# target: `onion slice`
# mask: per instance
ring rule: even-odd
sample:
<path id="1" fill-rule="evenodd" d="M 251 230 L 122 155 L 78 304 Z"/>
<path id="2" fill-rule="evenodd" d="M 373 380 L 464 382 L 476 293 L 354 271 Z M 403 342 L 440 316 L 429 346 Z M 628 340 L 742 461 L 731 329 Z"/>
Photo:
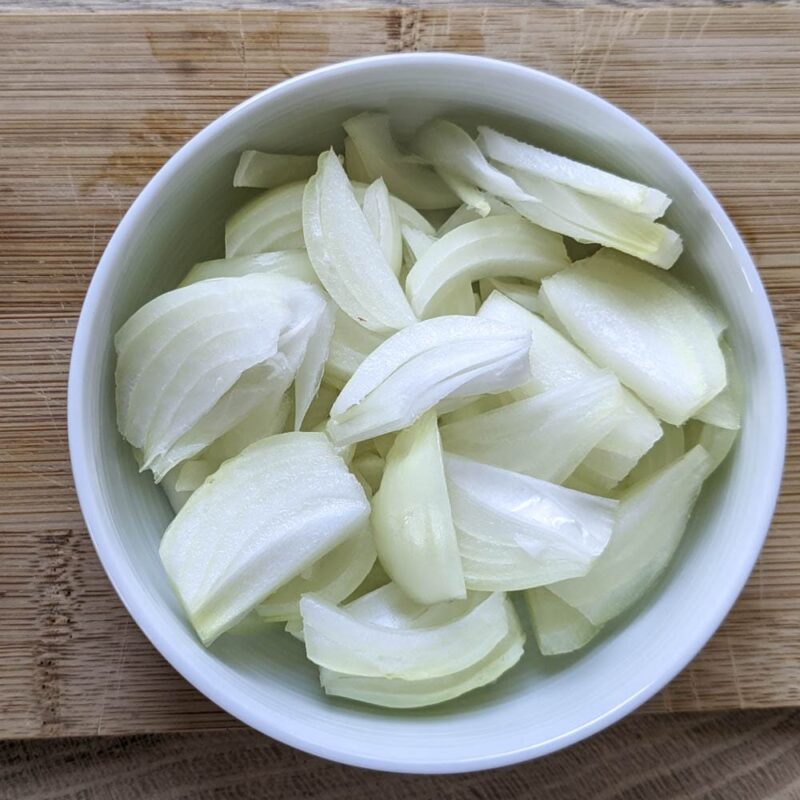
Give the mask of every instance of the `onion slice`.
<path id="1" fill-rule="evenodd" d="M 406 427 L 444 398 L 500 392 L 524 382 L 530 375 L 528 356 L 529 332 L 477 317 L 445 316 L 419 323 L 395 334 L 370 353 L 345 386 L 331 410 L 331 419 L 328 430 L 334 441 L 342 443 L 360 441 Z"/>
<path id="2" fill-rule="evenodd" d="M 611 536 L 617 505 L 617 501 L 588 495 L 550 483 L 446 453 L 445 466 L 453 518 L 457 532 L 467 588 L 487 591 L 524 589 L 547 584 L 568 577 L 585 575 L 603 551 Z"/>
<path id="3" fill-rule="evenodd" d="M 540 296 L 546 298 L 548 306 L 576 343 L 597 363 L 609 368 L 665 421 L 680 426 L 726 386 L 726 366 L 716 335 L 708 321 L 686 297 L 652 275 L 653 269 L 639 261 L 608 250 L 600 250 L 594 255 L 543 281 Z"/>
<path id="4" fill-rule="evenodd" d="M 318 172 L 308 183 L 303 198 L 303 230 L 310 260 L 322 284 L 340 308 L 363 326 L 378 332 L 389 332 L 412 324 L 416 319 L 391 268 L 385 259 L 353 192 L 351 184 L 332 150 L 320 155 Z"/>
<path id="5" fill-rule="evenodd" d="M 619 505 L 617 525 L 608 547 L 587 575 L 554 583 L 548 587 L 565 602 L 576 608 L 595 625 L 601 625 L 622 613 L 637 602 L 658 579 L 671 559 L 683 535 L 693 506 L 712 465 L 710 456 L 702 446 L 696 446 L 682 457 L 646 480 L 630 488 L 622 497 Z"/>
<path id="6" fill-rule="evenodd" d="M 318 279 L 304 250 L 286 250 L 207 261 L 194 265 L 179 286 L 185 286 L 205 279 L 224 277 L 239 277 L 253 273 L 276 273 L 318 285 Z"/>
<path id="7" fill-rule="evenodd" d="M 435 301 L 458 285 L 467 285 L 482 278 L 493 276 L 515 277 L 539 280 L 569 266 L 570 262 L 561 237 L 515 216 L 496 216 L 468 223 L 457 228 L 432 244 L 413 266 L 406 280 L 406 288 L 412 307 L 420 318 L 425 318 Z"/>
<path id="8" fill-rule="evenodd" d="M 568 605 L 544 586 L 525 591 L 524 596 L 529 610 L 535 638 L 541 654 L 547 656 L 560 655 L 573 652 L 583 647 L 599 633 L 600 627 L 594 625 L 576 609 Z"/>
<path id="9" fill-rule="evenodd" d="M 202 642 L 207 645 L 226 630 L 234 626 L 270 594 L 366 525 L 370 508 L 362 490 L 324 434 L 288 433 L 261 440 L 225 463 L 192 496 L 167 529 L 159 551 L 166 572 Z"/>
<path id="10" fill-rule="evenodd" d="M 320 666 L 347 674 L 410 680 L 436 678 L 469 668 L 486 656 L 508 635 L 510 628 L 507 598 L 498 592 L 482 600 L 461 616 L 434 626 L 408 629 L 393 628 L 359 620 L 345 608 L 339 608 L 319 597 L 305 595 L 300 602 L 307 656 Z"/>
<path id="11" fill-rule="evenodd" d="M 372 500 L 372 523 L 378 555 L 389 576 L 410 598 L 421 604 L 431 604 L 466 597 L 466 590 L 451 513 L 435 411 L 431 410 L 397 436 L 387 456 L 379 489 Z"/>
<path id="12" fill-rule="evenodd" d="M 246 150 L 241 155 L 233 180 L 234 187 L 257 188 L 271 188 L 291 182 L 304 180 L 314 174 L 316 167 L 316 156 L 277 154 L 269 153 L 253 150 Z"/>

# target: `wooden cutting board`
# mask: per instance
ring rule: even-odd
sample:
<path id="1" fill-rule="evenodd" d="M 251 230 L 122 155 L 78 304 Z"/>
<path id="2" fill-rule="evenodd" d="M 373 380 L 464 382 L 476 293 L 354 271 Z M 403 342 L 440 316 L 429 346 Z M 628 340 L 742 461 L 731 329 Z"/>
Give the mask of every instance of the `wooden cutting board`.
<path id="1" fill-rule="evenodd" d="M 599 93 L 639 118 L 672 145 L 710 185 L 743 233 L 771 295 L 783 336 L 792 407 L 797 409 L 800 362 L 800 10 L 770 8 L 529 10 L 471 9 L 229 13 L 0 16 L 0 737 L 23 737 L 129 733 L 227 727 L 236 723 L 186 684 L 145 640 L 114 594 L 94 553 L 76 502 L 68 460 L 65 421 L 66 383 L 71 340 L 84 293 L 100 254 L 125 209 L 152 174 L 187 138 L 228 108 L 260 89 L 312 68 L 349 57 L 406 50 L 442 50 L 478 53 L 514 60 L 554 73 Z M 647 707 L 652 711 L 800 705 L 800 454 L 795 417 L 782 497 L 764 553 L 745 591 L 726 623 L 694 663 Z"/>

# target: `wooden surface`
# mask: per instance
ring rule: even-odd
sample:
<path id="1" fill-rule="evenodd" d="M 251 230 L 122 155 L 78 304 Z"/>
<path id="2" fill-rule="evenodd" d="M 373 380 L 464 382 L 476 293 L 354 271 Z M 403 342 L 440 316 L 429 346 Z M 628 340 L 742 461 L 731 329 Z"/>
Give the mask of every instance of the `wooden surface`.
<path id="1" fill-rule="evenodd" d="M 72 488 L 65 431 L 66 378 L 71 337 L 88 280 L 118 219 L 147 179 L 191 134 L 244 97 L 289 75 L 350 56 L 390 51 L 440 49 L 495 54 L 548 70 L 601 93 L 652 127 L 691 163 L 721 199 L 751 247 L 773 301 L 783 334 L 793 409 L 797 407 L 800 366 L 800 102 L 800 10 L 695 9 L 503 11 L 498 9 L 371 10 L 366 12 L 148 15 L 0 16 L 0 737 L 42 737 L 213 729 L 235 724 L 176 675 L 145 640 L 110 589 L 84 529 Z M 694 663 L 648 706 L 651 711 L 744 708 L 800 704 L 800 452 L 795 419 L 782 498 L 767 545 L 747 589 L 724 626 Z"/>
<path id="2" fill-rule="evenodd" d="M 354 769 L 311 757 L 245 730 L 224 733 L 153 735 L 132 737 L 13 742 L 0 745 L 0 795 L 6 800 L 221 800 L 317 798 L 321 800 L 454 800 L 464 798 L 476 800 L 631 800 L 679 798 L 683 800 L 796 800 L 800 795 L 800 711 L 754 711 L 633 717 L 573 748 L 541 760 L 501 770 L 457 776 L 400 776 Z"/>

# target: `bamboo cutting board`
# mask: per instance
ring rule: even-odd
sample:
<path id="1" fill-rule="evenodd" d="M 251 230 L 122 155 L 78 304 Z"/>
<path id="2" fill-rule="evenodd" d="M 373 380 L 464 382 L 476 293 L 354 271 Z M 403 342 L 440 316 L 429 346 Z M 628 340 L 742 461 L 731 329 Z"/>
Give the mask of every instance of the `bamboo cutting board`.
<path id="1" fill-rule="evenodd" d="M 458 9 L 230 13 L 0 16 L 0 737 L 25 737 L 129 733 L 225 727 L 236 723 L 189 687 L 149 645 L 120 604 L 99 565 L 82 522 L 71 481 L 65 427 L 66 382 L 71 339 L 85 290 L 104 246 L 125 209 L 152 174 L 186 139 L 226 109 L 262 88 L 317 66 L 353 56 L 405 50 L 444 50 L 479 53 L 518 61 L 567 78 L 607 97 L 651 127 L 686 158 L 717 194 L 746 238 L 770 293 L 782 331 L 793 409 L 800 387 L 800 10 L 765 8 L 513 10 L 471 8 Z M 782 497 L 765 550 L 741 599 L 725 624 L 696 661 L 649 705 L 649 710 L 692 710 L 800 704 L 800 449 L 794 420 Z"/>

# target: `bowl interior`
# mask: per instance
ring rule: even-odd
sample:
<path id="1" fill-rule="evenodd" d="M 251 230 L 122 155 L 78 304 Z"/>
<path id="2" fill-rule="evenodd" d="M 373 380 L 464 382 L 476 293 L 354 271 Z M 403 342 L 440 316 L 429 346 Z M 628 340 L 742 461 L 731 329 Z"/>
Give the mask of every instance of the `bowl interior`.
<path id="1" fill-rule="evenodd" d="M 512 65 L 462 57 L 421 55 L 351 62 L 282 85 L 218 120 L 172 159 L 137 200 L 109 246 L 90 291 L 76 342 L 70 398 L 70 425 L 76 480 L 89 526 L 109 575 L 135 618 L 165 656 L 212 699 L 253 726 L 288 743 L 338 760 L 380 768 L 427 771 L 470 769 L 501 764 L 548 752 L 600 728 L 647 698 L 686 663 L 719 624 L 751 568 L 772 510 L 782 458 L 784 431 L 782 369 L 772 319 L 760 284 L 736 232 L 696 177 L 662 143 L 615 108 L 565 83 Z M 388 108 L 401 135 L 436 114 L 464 122 L 489 124 L 543 146 L 661 188 L 675 199 L 666 221 L 683 234 L 686 252 L 679 269 L 727 311 L 732 345 L 747 386 L 743 432 L 732 458 L 707 486 L 670 573 L 635 613 L 614 625 L 583 655 L 543 662 L 531 641 L 523 661 L 499 682 L 442 707 L 412 712 L 392 712 L 324 697 L 301 645 L 277 629 L 223 636 L 209 651 L 202 647 L 187 624 L 168 585 L 157 555 L 158 541 L 172 514 L 160 489 L 138 471 L 115 426 L 112 336 L 123 321 L 147 300 L 176 284 L 194 262 L 223 255 L 224 219 L 251 194 L 230 187 L 239 152 L 246 148 L 309 153 L 342 141 L 340 122 L 355 110 Z"/>

